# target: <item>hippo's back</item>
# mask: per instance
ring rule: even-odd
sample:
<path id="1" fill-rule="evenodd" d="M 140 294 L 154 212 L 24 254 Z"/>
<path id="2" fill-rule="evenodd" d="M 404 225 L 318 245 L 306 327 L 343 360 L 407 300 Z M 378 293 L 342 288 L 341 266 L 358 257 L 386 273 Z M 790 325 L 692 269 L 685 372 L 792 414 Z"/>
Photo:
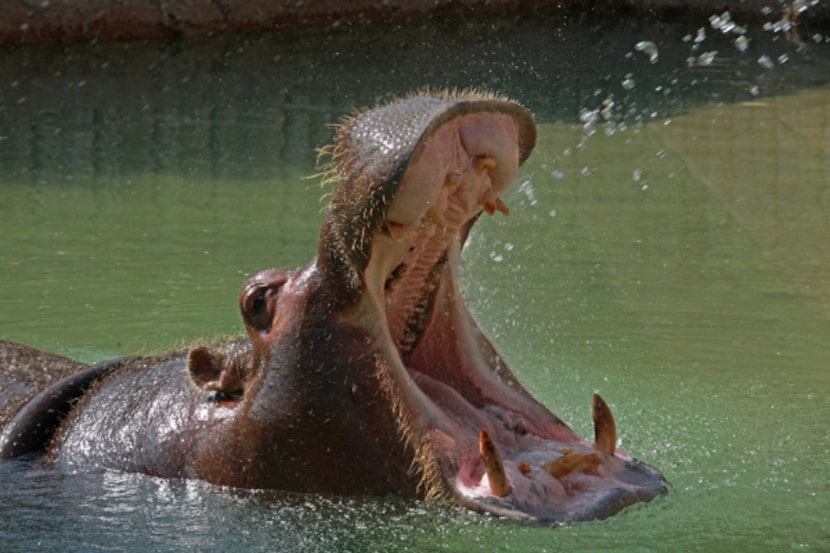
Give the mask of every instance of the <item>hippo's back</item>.
<path id="1" fill-rule="evenodd" d="M 86 365 L 61 356 L 47 353 L 19 344 L 0 339 L 0 429 L 20 410 L 20 408 L 40 391 L 61 379 L 82 369 Z"/>

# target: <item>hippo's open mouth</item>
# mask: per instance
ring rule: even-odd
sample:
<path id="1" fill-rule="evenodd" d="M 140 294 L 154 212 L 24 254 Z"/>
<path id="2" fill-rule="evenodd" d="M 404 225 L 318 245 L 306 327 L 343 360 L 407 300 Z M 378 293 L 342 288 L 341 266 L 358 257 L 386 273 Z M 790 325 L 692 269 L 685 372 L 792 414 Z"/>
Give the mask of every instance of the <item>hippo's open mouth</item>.
<path id="1" fill-rule="evenodd" d="M 387 194 L 381 216 L 377 216 L 370 236 L 359 237 L 370 253 L 360 276 L 363 292 L 354 321 L 375 337 L 378 350 L 378 375 L 395 406 L 403 437 L 414 451 L 426 496 L 450 496 L 472 508 L 515 517 L 550 520 L 602 518 L 636 502 L 649 500 L 666 492 L 666 483 L 657 471 L 616 449 L 616 432 L 610 411 L 599 396 L 594 397 L 595 442 L 584 441 L 526 392 L 479 329 L 464 306 L 454 273 L 463 243 L 480 214 L 510 213 L 500 196 L 517 176 L 518 168 L 533 146 L 535 131 L 530 113 L 512 102 L 482 99 L 443 107 L 439 124 L 433 116 Z M 351 122 L 351 136 L 358 135 L 359 123 Z"/>
<path id="2" fill-rule="evenodd" d="M 514 518 L 549 521 L 601 518 L 666 492 L 666 480 L 654 469 L 617 449 L 615 424 L 605 401 L 594 395 L 595 440 L 584 441 L 524 389 L 478 327 L 464 305 L 455 275 L 464 242 L 480 213 L 510 212 L 501 197 L 535 144 L 535 125 L 529 112 L 517 104 L 484 94 L 419 94 L 345 119 L 331 147 L 334 190 L 323 222 L 317 256 L 300 270 L 268 269 L 251 277 L 240 291 L 240 308 L 249 339 L 162 356 L 121 358 L 79 370 L 53 382 L 0 415 L 0 460 L 41 452 L 48 461 L 67 467 L 94 467 L 141 472 L 163 477 L 196 477 L 222 485 L 330 493 L 396 493 L 451 500 L 471 508 Z M 31 371 L 69 361 L 6 342 L 0 344 L 0 354 L 24 380 Z"/>

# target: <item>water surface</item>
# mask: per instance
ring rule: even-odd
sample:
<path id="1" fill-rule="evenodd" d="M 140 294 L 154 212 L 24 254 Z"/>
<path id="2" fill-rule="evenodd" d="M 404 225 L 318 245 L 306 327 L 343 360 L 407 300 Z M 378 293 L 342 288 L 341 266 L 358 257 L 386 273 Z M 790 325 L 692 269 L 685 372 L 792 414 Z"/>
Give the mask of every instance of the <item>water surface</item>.
<path id="1" fill-rule="evenodd" d="M 825 35 L 804 29 L 797 39 L 750 25 L 745 35 L 700 20 L 661 25 L 653 22 L 567 22 L 533 17 L 108 45 L 9 49 L 0 61 L 0 337 L 92 362 L 123 354 L 164 351 L 199 340 L 241 333 L 235 297 L 246 276 L 266 266 L 300 266 L 315 254 L 325 192 L 314 177 L 316 151 L 330 140 L 332 124 L 349 111 L 422 87 L 486 87 L 528 104 L 539 120 L 538 147 L 505 199 L 513 213 L 480 221 L 465 251 L 464 290 L 479 322 L 532 393 L 582 434 L 590 434 L 590 395 L 599 390 L 616 413 L 622 448 L 661 469 L 673 485 L 669 496 L 604 521 L 557 526 L 517 524 L 450 508 L 391 498 L 338 498 L 231 490 L 206 484 L 113 473 L 66 474 L 9 463 L 0 466 L 0 537 L 9 551 L 178 551 L 182 550 L 297 551 L 821 551 L 830 540 L 827 415 L 830 409 L 830 75 Z M 655 42 L 655 64 L 638 42 Z"/>

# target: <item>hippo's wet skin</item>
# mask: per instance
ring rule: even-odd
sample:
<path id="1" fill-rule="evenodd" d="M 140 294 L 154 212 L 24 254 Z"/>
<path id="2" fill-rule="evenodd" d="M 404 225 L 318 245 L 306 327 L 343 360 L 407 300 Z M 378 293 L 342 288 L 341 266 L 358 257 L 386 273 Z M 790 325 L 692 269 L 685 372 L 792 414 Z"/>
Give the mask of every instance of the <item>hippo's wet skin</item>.
<path id="1" fill-rule="evenodd" d="M 333 195 L 323 223 L 317 256 L 305 267 L 294 270 L 269 269 L 250 278 L 240 293 L 240 305 L 249 340 L 156 358 L 123 359 L 91 369 L 86 379 L 70 376 L 51 385 L 23 407 L 5 415 L 6 426 L 0 437 L 0 455 L 6 458 L 39 452 L 46 461 L 72 468 L 94 467 L 143 472 L 157 476 L 198 478 L 230 486 L 348 494 L 398 494 L 448 500 L 474 509 L 517 518 L 549 520 L 604 518 L 626 506 L 665 493 L 667 484 L 658 472 L 617 449 L 613 417 L 599 396 L 594 397 L 595 440 L 585 441 L 528 394 L 478 328 L 462 302 L 455 274 L 463 243 L 480 213 L 509 212 L 500 198 L 535 145 L 535 126 L 529 111 L 507 100 L 472 94 L 425 94 L 405 99 L 358 114 L 340 125 L 330 148 Z M 47 365 L 56 358 L 45 354 L 33 364 Z M 43 404 L 61 416 L 40 416 Z M 21 347 L 3 342 L 0 350 Z"/>

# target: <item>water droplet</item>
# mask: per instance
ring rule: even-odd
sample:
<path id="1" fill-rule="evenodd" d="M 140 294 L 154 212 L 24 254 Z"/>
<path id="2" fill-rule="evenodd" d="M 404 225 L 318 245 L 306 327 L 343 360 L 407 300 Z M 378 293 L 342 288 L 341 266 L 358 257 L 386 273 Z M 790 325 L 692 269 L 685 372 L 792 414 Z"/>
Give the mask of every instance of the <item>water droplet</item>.
<path id="1" fill-rule="evenodd" d="M 653 64 L 658 61 L 658 49 L 656 44 L 652 41 L 639 41 L 635 46 L 635 50 L 643 52 L 649 56 L 649 62 Z"/>
<path id="2" fill-rule="evenodd" d="M 715 15 L 710 16 L 709 20 L 712 28 L 720 31 L 725 34 L 731 32 L 737 25 L 732 21 L 730 11 L 726 11 L 719 16 Z"/>
<path id="3" fill-rule="evenodd" d="M 750 39 L 742 35 L 735 39 L 734 43 L 737 49 L 741 52 L 745 52 L 748 48 Z"/>
<path id="4" fill-rule="evenodd" d="M 549 216 L 551 217 L 555 217 L 557 215 L 557 211 L 554 209 L 553 209 L 549 211 Z"/>
<path id="5" fill-rule="evenodd" d="M 583 107 L 580 111 L 579 116 L 580 121 L 584 123 L 593 123 L 599 120 L 599 110 L 588 110 Z"/>
<path id="6" fill-rule="evenodd" d="M 716 51 L 709 51 L 700 55 L 696 60 L 696 65 L 703 66 L 707 66 L 712 64 L 718 52 Z"/>
<path id="7" fill-rule="evenodd" d="M 750 94 L 753 96 L 757 96 L 760 94 L 760 90 L 758 86 L 757 85 L 753 85 L 750 89 Z"/>
<path id="8" fill-rule="evenodd" d="M 642 171 L 639 169 L 635 169 L 632 174 L 632 179 L 636 182 L 640 181 L 642 177 Z"/>
<path id="9" fill-rule="evenodd" d="M 768 55 L 764 54 L 758 58 L 758 64 L 764 68 L 770 70 L 774 68 L 774 63 L 772 59 Z"/>
<path id="10" fill-rule="evenodd" d="M 581 171 L 581 175 L 584 176 L 588 176 L 591 174 L 591 170 L 586 165 Z"/>
<path id="11" fill-rule="evenodd" d="M 786 54 L 781 54 L 777 59 L 778 63 L 781 64 L 787 63 L 788 59 L 789 61 L 789 56 Z"/>
<path id="12" fill-rule="evenodd" d="M 622 87 L 626 90 L 630 90 L 634 89 L 636 85 L 635 81 L 631 78 L 629 73 L 629 75 L 622 81 Z"/>
<path id="13" fill-rule="evenodd" d="M 706 37 L 705 28 L 702 27 L 697 30 L 696 36 L 694 40 L 695 43 L 698 44 L 705 40 Z"/>
<path id="14" fill-rule="evenodd" d="M 662 150 L 661 150 L 656 153 L 656 157 L 659 159 L 663 159 L 665 156 L 666 155 L 664 151 Z"/>
<path id="15" fill-rule="evenodd" d="M 559 180 L 563 179 L 565 175 L 563 171 L 559 170 L 556 170 L 552 172 L 552 176 L 558 180 Z"/>
<path id="16" fill-rule="evenodd" d="M 610 120 L 613 116 L 613 112 L 614 102 L 607 99 L 604 103 L 604 107 L 600 112 L 602 116 L 606 121 Z"/>

